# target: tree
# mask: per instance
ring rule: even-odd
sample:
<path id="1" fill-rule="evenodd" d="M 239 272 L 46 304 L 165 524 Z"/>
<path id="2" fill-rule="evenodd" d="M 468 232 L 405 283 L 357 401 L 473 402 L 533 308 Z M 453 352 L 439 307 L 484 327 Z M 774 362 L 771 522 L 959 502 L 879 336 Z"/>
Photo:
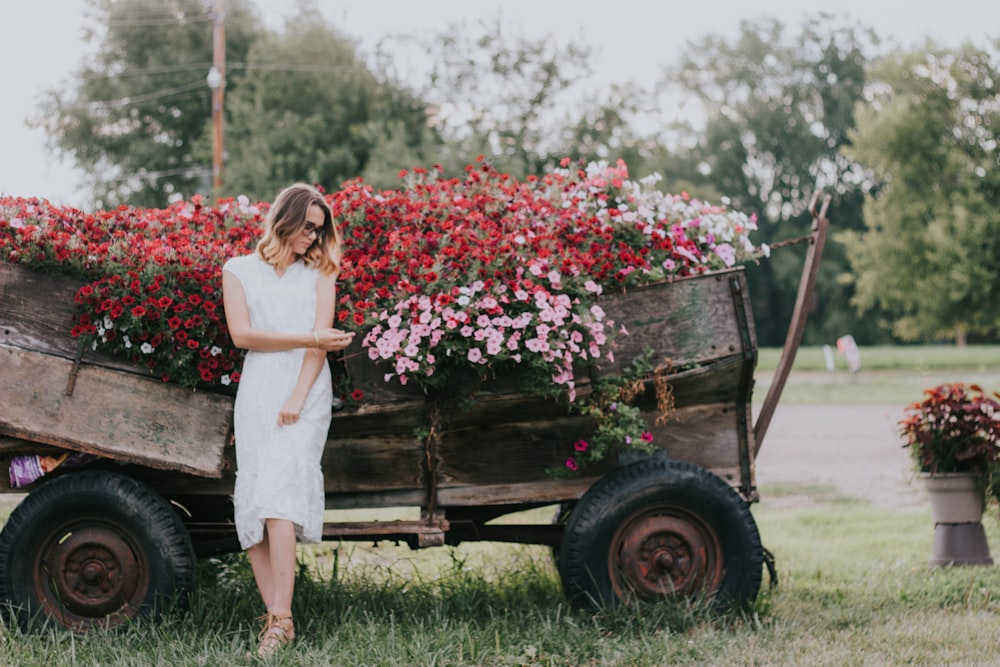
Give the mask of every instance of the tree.
<path id="1" fill-rule="evenodd" d="M 970 335 L 996 336 L 1000 328 L 1000 210 L 1000 172 L 997 168 L 1000 142 L 1000 101 L 995 90 L 1000 77 L 999 52 L 968 46 L 948 51 L 931 45 L 911 51 L 896 51 L 877 64 L 870 76 L 868 103 L 860 112 L 849 155 L 871 170 L 878 184 L 864 206 L 865 228 L 844 237 L 856 281 L 855 303 L 862 314 L 879 306 L 889 313 L 894 334 L 906 340 L 955 340 L 962 343 Z"/>
<path id="2" fill-rule="evenodd" d="M 262 35 L 249 52 L 242 86 L 227 99 L 227 159 L 225 191 L 267 199 L 291 181 L 307 181 L 335 189 L 344 181 L 362 175 L 374 176 L 377 185 L 396 185 L 396 172 L 424 158 L 423 146 L 438 143 L 428 126 L 424 103 L 403 88 L 380 80 L 357 55 L 354 43 L 326 22 L 313 3 L 301 3 L 296 14 L 288 19 L 282 33 Z"/>
<path id="3" fill-rule="evenodd" d="M 806 21 L 794 36 L 775 19 L 743 23 L 737 40 L 711 34 L 692 43 L 678 65 L 667 72 L 667 82 L 695 96 L 705 111 L 706 123 L 685 159 L 695 187 L 708 187 L 729 197 L 732 207 L 758 215 L 762 240 L 770 242 L 802 235 L 811 223 L 807 208 L 814 191 L 835 195 L 828 214 L 840 230 L 858 224 L 863 197 L 857 175 L 860 170 L 840 152 L 854 123 L 854 108 L 863 91 L 868 53 L 878 42 L 873 34 L 856 26 L 835 24 L 830 16 L 822 15 Z M 843 247 L 832 239 L 826 247 L 805 341 L 825 342 L 849 332 L 867 343 L 884 336 L 876 327 L 856 316 L 849 304 L 850 293 L 841 278 L 848 268 Z M 781 249 L 748 273 L 761 345 L 781 345 L 793 307 L 803 252 Z"/>
<path id="4" fill-rule="evenodd" d="M 553 37 L 532 40 L 506 28 L 498 16 L 492 21 L 470 26 L 463 22 L 452 23 L 440 32 L 420 42 L 418 47 L 432 56 L 427 85 L 415 92 L 434 112 L 430 121 L 448 144 L 437 160 L 449 173 L 460 170 L 479 154 L 486 155 L 499 170 L 521 177 L 539 172 L 573 150 L 563 144 L 565 128 L 574 122 L 557 116 L 556 109 L 567 99 L 569 91 L 589 72 L 590 48 L 576 42 L 562 47 Z M 404 36 L 402 40 L 416 41 Z"/>
<path id="5" fill-rule="evenodd" d="M 196 144 L 205 131 L 211 114 L 210 91 L 205 79 L 212 62 L 212 3 L 208 0 L 89 0 L 91 16 L 84 39 L 97 47 L 93 57 L 81 65 L 69 90 L 49 90 L 33 123 L 47 132 L 50 146 L 71 158 L 84 174 L 97 206 L 111 207 L 124 202 L 140 206 L 163 206 L 172 198 L 192 195 L 210 179 L 210 165 L 194 157 Z M 260 23 L 248 0 L 228 0 L 225 18 L 228 61 L 243 61 Z M 233 70 L 227 76 L 227 92 L 235 92 L 241 85 L 241 71 Z"/>

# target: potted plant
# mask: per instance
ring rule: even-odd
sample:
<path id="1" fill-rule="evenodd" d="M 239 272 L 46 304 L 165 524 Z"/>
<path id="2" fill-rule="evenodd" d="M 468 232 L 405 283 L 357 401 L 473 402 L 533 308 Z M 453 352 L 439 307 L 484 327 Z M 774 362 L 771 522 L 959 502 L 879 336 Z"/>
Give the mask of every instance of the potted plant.
<path id="1" fill-rule="evenodd" d="M 949 383 L 925 390 L 925 399 L 905 407 L 905 417 L 899 421 L 900 432 L 929 493 L 935 525 L 935 552 L 931 562 L 937 564 L 992 563 L 981 520 L 983 510 L 989 498 L 1000 498 L 1000 393 L 987 394 L 980 386 L 961 383 Z"/>

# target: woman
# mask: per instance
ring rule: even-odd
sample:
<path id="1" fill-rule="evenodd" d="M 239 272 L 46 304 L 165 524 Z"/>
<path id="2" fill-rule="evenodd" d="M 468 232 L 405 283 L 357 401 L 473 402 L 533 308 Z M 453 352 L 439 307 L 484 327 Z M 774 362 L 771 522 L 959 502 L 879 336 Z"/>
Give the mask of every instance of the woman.
<path id="1" fill-rule="evenodd" d="M 241 547 L 247 551 L 258 588 L 267 610 L 257 655 L 267 656 L 295 638 L 291 609 L 296 563 L 296 540 L 311 544 L 322 540 L 324 489 L 320 463 L 332 415 L 332 384 L 325 353 L 349 346 L 354 334 L 332 328 L 335 306 L 335 280 L 339 270 L 340 238 L 329 207 L 315 187 L 297 183 L 280 192 L 266 217 L 263 235 L 254 253 L 228 260 L 223 268 L 223 294 L 227 326 L 235 346 L 247 350 L 235 402 L 234 417 L 237 469 L 234 496 L 235 522 Z"/>

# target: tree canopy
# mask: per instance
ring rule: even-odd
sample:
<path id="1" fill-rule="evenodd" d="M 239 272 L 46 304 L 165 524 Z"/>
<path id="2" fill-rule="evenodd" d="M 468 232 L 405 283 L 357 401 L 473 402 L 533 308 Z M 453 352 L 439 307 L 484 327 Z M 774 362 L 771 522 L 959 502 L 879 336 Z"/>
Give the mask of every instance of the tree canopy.
<path id="1" fill-rule="evenodd" d="M 91 17 L 85 39 L 96 47 L 92 58 L 82 62 L 69 89 L 56 88 L 47 93 L 34 124 L 45 129 L 52 147 L 71 158 L 81 170 L 98 206 L 110 207 L 123 203 L 145 206 L 163 206 L 172 197 L 191 195 L 210 180 L 210 163 L 198 159 L 194 153 L 212 112 L 206 76 L 213 61 L 212 14 L 205 0 L 90 0 Z M 228 0 L 226 15 L 226 45 L 229 61 L 243 61 L 258 33 L 259 19 L 248 0 Z M 242 72 L 234 69 L 227 77 L 227 90 L 233 92 L 241 86 Z"/>
<path id="2" fill-rule="evenodd" d="M 1000 328 L 1000 247 L 1000 101 L 996 93 L 1000 72 L 998 51 L 967 46 L 953 51 L 929 46 L 921 50 L 893 52 L 873 68 L 866 103 L 860 109 L 850 155 L 871 170 L 877 185 L 864 207 L 864 229 L 844 236 L 857 286 L 855 301 L 862 311 L 880 307 L 890 315 L 894 334 L 905 340 L 964 340 L 970 335 L 995 336 Z"/>
<path id="3" fill-rule="evenodd" d="M 413 166 L 406 159 L 423 161 L 422 145 L 437 143 L 427 120 L 424 104 L 403 88 L 378 79 L 358 56 L 355 44 L 322 18 L 315 8 L 304 5 L 286 23 L 283 32 L 262 34 L 249 51 L 242 85 L 227 98 L 227 152 L 225 192 L 267 199 L 289 182 L 304 181 L 334 188 L 349 179 L 369 174 L 373 183 L 385 186 L 399 182 L 394 176 L 401 166 Z M 385 143 L 398 150 L 391 184 L 383 164 L 373 161 Z"/>
<path id="4" fill-rule="evenodd" d="M 854 108 L 864 89 L 866 64 L 878 41 L 872 33 L 856 25 L 840 25 L 830 16 L 820 15 L 791 30 L 773 18 L 743 23 L 737 40 L 711 34 L 694 41 L 676 66 L 667 72 L 668 79 L 699 100 L 705 111 L 705 125 L 685 159 L 693 188 L 707 187 L 728 197 L 735 208 L 759 215 L 762 238 L 769 242 L 801 236 L 809 226 L 808 204 L 816 191 L 836 196 L 828 215 L 840 229 L 858 224 L 863 195 L 856 174 L 859 170 L 841 151 L 854 124 Z M 803 252 L 785 248 L 749 272 L 759 335 L 764 345 L 781 345 L 794 303 Z M 846 332 L 870 342 L 879 332 L 854 316 L 840 278 L 847 269 L 844 249 L 834 242 L 827 243 L 806 342 L 829 342 Z"/>

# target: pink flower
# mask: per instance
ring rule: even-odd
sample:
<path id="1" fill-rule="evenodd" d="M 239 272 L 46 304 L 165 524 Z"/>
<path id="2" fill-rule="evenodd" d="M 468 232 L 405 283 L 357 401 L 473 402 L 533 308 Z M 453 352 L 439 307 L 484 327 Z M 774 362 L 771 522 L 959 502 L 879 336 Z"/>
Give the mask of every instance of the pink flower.
<path id="1" fill-rule="evenodd" d="M 574 443 L 574 449 L 580 452 L 584 452 L 589 448 L 589 444 L 586 440 L 580 439 Z"/>
<path id="2" fill-rule="evenodd" d="M 480 349 L 476 348 L 471 348 L 468 353 L 468 359 L 470 362 L 477 363 L 482 359 L 482 353 Z"/>
<path id="3" fill-rule="evenodd" d="M 576 460 L 572 457 L 568 457 L 565 464 L 567 468 L 573 471 L 577 471 L 578 467 Z"/>
<path id="4" fill-rule="evenodd" d="M 647 431 L 642 433 L 641 438 L 644 442 L 652 442 L 654 439 L 653 433 Z"/>

